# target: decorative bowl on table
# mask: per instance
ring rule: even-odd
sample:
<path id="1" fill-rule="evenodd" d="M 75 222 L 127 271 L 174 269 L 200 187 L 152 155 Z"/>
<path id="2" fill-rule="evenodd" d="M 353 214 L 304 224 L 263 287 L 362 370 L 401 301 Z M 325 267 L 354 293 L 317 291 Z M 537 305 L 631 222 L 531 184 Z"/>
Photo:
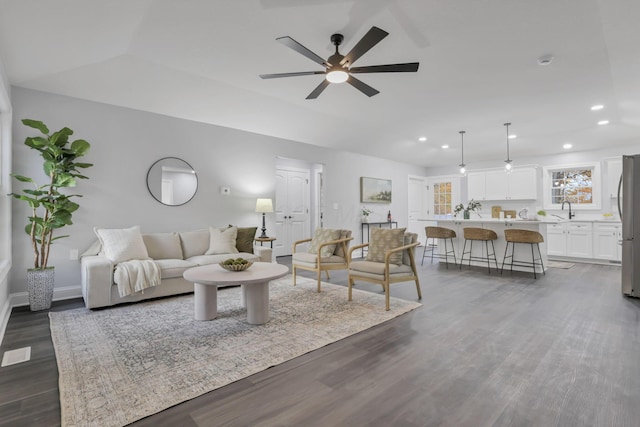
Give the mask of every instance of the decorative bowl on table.
<path id="1" fill-rule="evenodd" d="M 247 270 L 253 263 L 252 261 L 249 261 L 242 258 L 238 258 L 234 259 L 230 258 L 219 263 L 219 264 L 223 269 L 234 272 Z"/>

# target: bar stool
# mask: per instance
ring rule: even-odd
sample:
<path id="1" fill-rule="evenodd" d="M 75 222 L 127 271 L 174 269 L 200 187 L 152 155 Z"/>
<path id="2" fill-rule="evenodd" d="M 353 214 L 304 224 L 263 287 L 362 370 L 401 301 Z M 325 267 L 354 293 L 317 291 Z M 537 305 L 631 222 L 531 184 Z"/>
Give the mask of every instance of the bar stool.
<path id="1" fill-rule="evenodd" d="M 446 266 L 448 270 L 448 258 L 449 254 L 453 254 L 454 264 L 457 264 L 453 239 L 457 236 L 454 230 L 442 227 L 427 226 L 425 227 L 426 239 L 421 265 L 423 265 L 427 250 L 429 248 L 431 253 L 431 263 L 433 263 L 434 256 L 440 258 L 445 258 Z M 437 247 L 436 239 L 440 239 L 444 240 L 445 250 L 444 254 L 434 254 Z M 448 240 L 451 245 L 451 250 L 448 249 L 447 242 Z M 433 239 L 431 245 L 429 246 L 429 239 Z"/>
<path id="2" fill-rule="evenodd" d="M 471 261 L 486 261 L 489 274 L 491 273 L 490 261 L 493 260 L 498 271 L 497 259 L 495 253 L 495 249 L 493 241 L 497 239 L 497 234 L 492 230 L 480 228 L 469 227 L 463 229 L 465 240 L 461 260 L 460 268 L 461 270 L 466 254 L 469 254 L 469 266 L 471 265 Z M 486 257 L 482 256 L 473 256 L 472 251 L 474 241 L 483 241 L 486 249 Z M 470 241 L 470 251 L 466 252 L 467 241 Z M 492 252 L 491 255 L 488 250 L 488 243 L 491 242 Z"/>
<path id="3" fill-rule="evenodd" d="M 539 243 L 544 242 L 543 236 L 537 231 L 518 229 L 507 229 L 505 232 L 505 238 L 507 242 L 501 270 L 501 275 L 504 270 L 506 259 L 509 258 L 511 262 L 506 264 L 511 267 L 511 271 L 513 271 L 513 265 L 533 268 L 534 279 L 537 279 L 536 270 L 537 265 L 541 267 L 543 274 L 546 275 L 540 250 Z M 514 251 L 516 243 L 523 244 L 529 244 L 531 248 L 532 261 L 530 262 L 526 261 L 514 260 Z M 535 259 L 534 250 L 534 245 L 536 246 L 539 256 L 537 260 Z M 507 256 L 507 252 L 510 244 L 511 244 L 511 254 Z"/>

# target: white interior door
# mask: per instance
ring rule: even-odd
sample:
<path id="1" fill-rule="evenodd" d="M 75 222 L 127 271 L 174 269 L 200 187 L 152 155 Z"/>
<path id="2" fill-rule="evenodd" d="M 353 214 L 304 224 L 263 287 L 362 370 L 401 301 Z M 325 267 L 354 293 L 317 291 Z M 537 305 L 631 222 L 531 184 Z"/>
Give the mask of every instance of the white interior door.
<path id="1" fill-rule="evenodd" d="M 425 232 L 426 223 L 423 220 L 429 217 L 427 204 L 428 196 L 428 177 L 409 176 L 408 181 L 408 231 L 414 233 L 418 234 L 418 241 L 424 243 L 426 239 Z"/>
<path id="2" fill-rule="evenodd" d="M 444 218 L 448 215 L 452 215 L 456 204 L 460 203 L 460 178 L 457 176 L 444 176 L 442 177 L 430 177 L 427 181 L 427 210 L 429 217 L 435 219 Z"/>
<path id="3" fill-rule="evenodd" d="M 310 237 L 310 217 L 309 213 L 310 205 L 310 170 L 276 169 L 276 190 L 274 211 L 275 215 L 276 232 L 274 246 L 274 252 L 275 256 L 291 255 L 293 242 Z"/>

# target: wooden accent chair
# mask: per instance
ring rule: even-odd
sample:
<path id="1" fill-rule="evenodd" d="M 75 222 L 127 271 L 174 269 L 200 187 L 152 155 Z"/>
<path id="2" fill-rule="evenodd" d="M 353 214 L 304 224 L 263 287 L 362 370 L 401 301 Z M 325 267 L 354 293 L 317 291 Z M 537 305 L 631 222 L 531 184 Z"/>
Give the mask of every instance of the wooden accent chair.
<path id="1" fill-rule="evenodd" d="M 297 241 L 293 243 L 292 252 L 292 265 L 293 285 L 296 286 L 296 278 L 298 269 L 313 271 L 317 273 L 317 291 L 321 293 L 321 274 L 324 270 L 328 281 L 330 279 L 329 274 L 329 270 L 348 269 L 348 250 L 350 241 L 353 239 L 351 230 L 327 229 L 317 229 L 313 238 L 306 239 Z M 311 242 L 309 252 L 303 252 L 297 251 L 299 245 L 307 242 Z"/>
<path id="2" fill-rule="evenodd" d="M 352 288 L 356 281 L 362 281 L 378 283 L 384 288 L 386 300 L 386 310 L 390 310 L 390 284 L 409 281 L 415 281 L 418 299 L 422 298 L 418 275 L 414 257 L 414 248 L 419 245 L 417 233 L 406 233 L 404 228 L 390 230 L 374 228 L 371 232 L 371 242 L 352 247 L 349 253 L 348 300 L 352 301 Z M 399 230 L 400 238 L 385 248 L 380 244 L 380 240 L 384 240 L 395 230 Z M 354 251 L 368 247 L 366 258 L 355 262 L 352 258 Z M 386 239 L 388 244 L 392 239 Z"/>

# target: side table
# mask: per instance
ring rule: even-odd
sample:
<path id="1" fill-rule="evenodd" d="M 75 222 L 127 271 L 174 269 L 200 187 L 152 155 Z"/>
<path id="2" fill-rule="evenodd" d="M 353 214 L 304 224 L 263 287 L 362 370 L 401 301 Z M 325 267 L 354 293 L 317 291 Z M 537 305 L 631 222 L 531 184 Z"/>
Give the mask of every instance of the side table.
<path id="1" fill-rule="evenodd" d="M 265 238 L 257 237 L 253 239 L 256 242 L 260 242 L 260 246 L 263 246 L 264 241 L 265 242 L 269 242 L 272 249 L 273 247 L 273 241 L 277 240 L 276 239 L 275 237 L 267 237 Z"/>

